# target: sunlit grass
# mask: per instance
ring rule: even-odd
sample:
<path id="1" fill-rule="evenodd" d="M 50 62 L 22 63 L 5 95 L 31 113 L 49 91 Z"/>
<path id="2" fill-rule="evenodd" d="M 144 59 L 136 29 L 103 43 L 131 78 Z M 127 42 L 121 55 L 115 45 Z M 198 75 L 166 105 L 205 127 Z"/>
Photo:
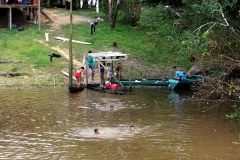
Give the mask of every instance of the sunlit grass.
<path id="1" fill-rule="evenodd" d="M 92 17 L 94 19 L 101 17 L 104 21 L 100 21 L 96 27 L 96 31 L 91 35 L 91 29 L 89 24 L 73 24 L 73 40 L 88 42 L 93 43 L 90 45 L 72 43 L 73 51 L 73 55 L 75 59 L 81 62 L 84 54 L 91 50 L 92 52 L 115 51 L 119 51 L 130 55 L 130 58 L 136 60 L 135 63 L 137 63 L 143 67 L 155 67 L 157 73 L 162 67 L 166 73 L 168 72 L 167 67 L 171 67 L 177 65 L 184 67 L 188 66 L 183 59 L 179 59 L 172 51 L 171 45 L 164 37 L 156 44 L 152 44 L 149 38 L 155 38 L 147 36 L 148 28 L 141 28 L 138 30 L 128 25 L 124 25 L 117 22 L 115 28 L 111 29 L 109 22 L 105 19 L 105 15 L 101 11 L 98 15 L 91 10 L 84 11 L 74 11 L 73 14 L 78 14 L 84 16 Z M 68 65 L 60 65 L 59 62 L 69 61 L 63 57 L 59 59 L 54 58 L 52 62 L 50 62 L 49 54 L 58 52 L 50 48 L 53 46 L 57 46 L 62 49 L 68 51 L 69 47 L 69 42 L 57 41 L 54 37 L 58 36 L 66 38 L 70 38 L 69 24 L 61 26 L 61 30 L 53 30 L 49 25 L 43 25 L 39 31 L 38 26 L 34 25 L 25 26 L 25 31 L 20 32 L 16 29 L 8 30 L 10 29 L 0 29 L 0 47 L 1 49 L 0 60 L 21 60 L 21 63 L 1 63 L 0 66 L 3 72 L 12 72 L 12 71 L 30 74 L 39 74 L 49 76 L 45 79 L 41 79 L 42 83 L 46 84 L 52 78 L 49 78 L 53 72 L 58 73 L 63 69 L 68 69 Z M 49 33 L 49 42 L 45 42 L 45 33 Z M 115 39 L 117 43 L 117 48 L 112 46 L 112 44 Z M 48 47 L 38 42 L 41 41 L 47 43 L 49 47 Z M 139 73 L 133 73 L 133 75 L 139 75 Z M 64 81 L 64 79 L 58 79 Z"/>

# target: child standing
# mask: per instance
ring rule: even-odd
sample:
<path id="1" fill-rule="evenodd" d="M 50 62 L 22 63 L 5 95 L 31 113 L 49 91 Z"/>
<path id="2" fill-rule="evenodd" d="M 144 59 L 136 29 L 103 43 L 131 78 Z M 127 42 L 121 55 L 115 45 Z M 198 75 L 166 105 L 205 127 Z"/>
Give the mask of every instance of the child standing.
<path id="1" fill-rule="evenodd" d="M 112 76 L 111 73 L 112 73 L 112 69 L 109 62 L 108 64 L 107 62 L 107 77 L 108 81 L 111 81 Z"/>
<path id="2" fill-rule="evenodd" d="M 104 68 L 101 64 L 100 67 L 100 72 L 101 82 L 103 85 L 104 81 Z"/>
<path id="3" fill-rule="evenodd" d="M 121 63 L 118 63 L 116 69 L 116 78 L 119 79 L 121 78 L 122 72 L 122 68 Z"/>
<path id="4" fill-rule="evenodd" d="M 84 69 L 82 66 L 81 68 L 80 68 L 76 71 L 75 75 L 77 82 L 77 87 L 80 88 L 81 82 L 82 73 Z"/>

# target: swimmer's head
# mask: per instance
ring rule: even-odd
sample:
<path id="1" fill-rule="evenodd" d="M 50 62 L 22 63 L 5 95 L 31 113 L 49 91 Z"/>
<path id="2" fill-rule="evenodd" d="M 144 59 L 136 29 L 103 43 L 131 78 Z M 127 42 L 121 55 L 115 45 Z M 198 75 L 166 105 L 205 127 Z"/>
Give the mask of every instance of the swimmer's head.
<path id="1" fill-rule="evenodd" d="M 130 126 L 130 131 L 135 131 L 135 126 L 131 125 L 133 126 Z"/>
<path id="2" fill-rule="evenodd" d="M 114 110 L 114 106 L 112 104 L 110 107 L 110 111 L 113 111 Z"/>
<path id="3" fill-rule="evenodd" d="M 100 134 L 100 130 L 96 128 L 97 129 L 94 129 L 95 134 Z"/>

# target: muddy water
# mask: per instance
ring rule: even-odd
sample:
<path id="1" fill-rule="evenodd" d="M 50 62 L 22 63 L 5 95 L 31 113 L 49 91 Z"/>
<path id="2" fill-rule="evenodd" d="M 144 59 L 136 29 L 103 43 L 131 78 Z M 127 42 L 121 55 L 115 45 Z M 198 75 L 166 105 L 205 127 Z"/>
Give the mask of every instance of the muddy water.
<path id="1" fill-rule="evenodd" d="M 46 89 L 42 88 L 40 89 L 10 90 L 0 91 L 0 155 L 0 159 L 53 159 L 72 160 L 76 159 L 87 160 L 95 159 L 120 160 L 141 160 L 145 159 L 150 160 L 191 159 L 213 159 L 236 160 L 240 159 L 240 126 L 238 123 L 225 119 L 225 114 L 232 112 L 224 106 L 210 110 L 206 110 L 203 105 L 200 109 L 198 105 L 179 100 L 180 95 L 183 100 L 186 96 L 190 96 L 190 93 L 177 93 L 162 89 L 153 89 L 149 90 L 143 89 L 134 90 L 133 94 L 123 95 L 116 95 L 100 93 L 96 91 L 85 90 L 81 93 L 74 94 L 70 94 L 66 88 L 56 88 Z M 131 125 L 135 126 L 137 131 L 133 134 L 128 130 Z M 93 130 L 99 127 L 101 134 L 95 135 Z M 109 107 L 112 103 L 116 109 L 112 112 L 109 111 Z"/>

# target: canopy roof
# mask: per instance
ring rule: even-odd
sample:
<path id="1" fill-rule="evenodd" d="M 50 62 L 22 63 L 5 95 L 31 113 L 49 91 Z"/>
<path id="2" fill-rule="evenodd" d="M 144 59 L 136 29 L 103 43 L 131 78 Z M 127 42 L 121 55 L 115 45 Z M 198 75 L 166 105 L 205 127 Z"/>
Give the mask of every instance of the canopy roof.
<path id="1" fill-rule="evenodd" d="M 91 57 L 95 58 L 102 57 L 127 57 L 127 54 L 124 54 L 120 52 L 116 52 L 108 51 L 110 52 L 105 52 L 91 53 L 86 54 L 87 57 Z"/>

